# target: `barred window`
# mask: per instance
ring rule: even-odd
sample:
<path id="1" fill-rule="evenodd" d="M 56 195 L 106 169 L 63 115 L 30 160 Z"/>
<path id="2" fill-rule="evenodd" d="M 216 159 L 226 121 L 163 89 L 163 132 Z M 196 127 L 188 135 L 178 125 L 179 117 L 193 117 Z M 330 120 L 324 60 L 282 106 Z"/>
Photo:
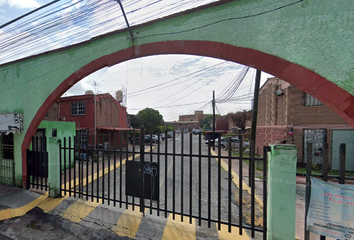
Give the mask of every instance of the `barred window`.
<path id="1" fill-rule="evenodd" d="M 324 104 L 314 97 L 306 93 L 305 96 L 305 106 L 323 106 Z"/>
<path id="2" fill-rule="evenodd" d="M 85 115 L 85 103 L 83 102 L 78 102 L 76 103 L 72 103 L 71 106 L 71 115 Z"/>

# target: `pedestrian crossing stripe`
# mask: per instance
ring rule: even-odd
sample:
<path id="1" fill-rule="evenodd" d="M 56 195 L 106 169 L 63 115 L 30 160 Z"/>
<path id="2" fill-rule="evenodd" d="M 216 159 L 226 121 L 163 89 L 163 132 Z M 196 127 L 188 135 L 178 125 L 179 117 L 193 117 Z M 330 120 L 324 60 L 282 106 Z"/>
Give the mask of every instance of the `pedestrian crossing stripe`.
<path id="1" fill-rule="evenodd" d="M 63 218 L 68 220 L 72 222 L 79 223 L 91 212 L 98 206 L 103 202 L 100 199 L 98 203 L 96 202 L 84 201 L 80 199 L 75 202 L 60 215 Z"/>
<path id="2" fill-rule="evenodd" d="M 120 236 L 124 236 L 135 239 L 135 237 L 137 233 L 142 219 L 143 219 L 143 215 L 141 212 L 137 211 L 133 211 L 132 206 L 129 206 L 123 213 L 118 220 L 116 224 L 113 228 L 112 231 L 116 233 L 116 234 Z"/>
<path id="3" fill-rule="evenodd" d="M 168 218 L 167 222 L 165 226 L 163 235 L 162 239 L 167 239 L 165 240 L 172 239 L 177 239 L 192 240 L 196 239 L 196 228 L 195 219 L 192 219 L 192 223 L 190 224 L 188 220 L 188 223 L 184 222 L 181 221 L 181 215 L 175 215 L 175 220 L 173 220 L 173 214 L 170 214 Z"/>
<path id="4" fill-rule="evenodd" d="M 242 231 L 242 235 L 239 235 L 239 228 L 237 227 L 232 227 L 231 230 L 231 234 L 228 230 L 228 226 L 226 225 L 221 225 L 221 229 L 218 231 L 219 239 L 222 240 L 248 240 L 250 239 L 245 230 L 243 228 Z"/>

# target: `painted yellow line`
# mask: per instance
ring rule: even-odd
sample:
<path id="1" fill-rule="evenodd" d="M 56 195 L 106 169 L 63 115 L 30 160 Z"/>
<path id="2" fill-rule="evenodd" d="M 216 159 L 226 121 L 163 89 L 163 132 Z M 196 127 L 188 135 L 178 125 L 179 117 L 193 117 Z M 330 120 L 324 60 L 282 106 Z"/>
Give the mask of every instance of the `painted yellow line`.
<path id="1" fill-rule="evenodd" d="M 67 195 L 61 198 L 48 198 L 46 199 L 37 206 L 42 209 L 45 213 L 49 213 L 51 211 L 56 207 L 63 201 L 70 196 L 69 195 L 68 193 Z"/>
<path id="2" fill-rule="evenodd" d="M 232 180 L 237 187 L 238 188 L 240 188 L 239 175 L 237 174 L 231 169 Z M 251 195 L 251 190 L 247 184 L 243 181 L 242 182 L 242 189 L 245 190 Z M 255 199 L 262 208 L 263 208 L 263 202 L 260 197 L 259 198 L 257 194 L 255 194 Z M 221 161 L 221 165 L 223 169 L 228 172 L 229 171 L 228 166 L 228 164 L 223 161 Z M 211 151 L 212 155 L 217 156 L 218 156 L 212 149 Z M 216 158 L 215 159 L 218 163 L 218 159 Z"/>
<path id="3" fill-rule="evenodd" d="M 139 226 L 143 217 L 143 213 L 139 212 L 139 208 L 136 207 L 134 212 L 132 209 L 132 206 L 129 206 L 123 213 L 118 220 L 116 224 L 113 228 L 112 231 L 116 233 L 116 234 L 120 236 L 124 236 L 135 239 Z"/>
<path id="4" fill-rule="evenodd" d="M 42 202 L 47 198 L 48 198 L 48 195 L 42 195 L 33 201 L 24 206 L 14 209 L 7 209 L 0 211 L 0 221 L 8 219 L 25 215 L 26 213 L 38 205 Z"/>
<path id="5" fill-rule="evenodd" d="M 221 230 L 218 230 L 219 239 L 222 240 L 250 240 L 250 238 L 247 234 L 243 228 L 242 231 L 242 235 L 239 235 L 239 228 L 235 227 L 232 227 L 231 229 L 231 233 L 228 232 L 228 226 L 226 225 L 221 225 Z"/>
<path id="6" fill-rule="evenodd" d="M 99 203 L 95 202 L 86 202 L 80 199 L 79 199 L 62 213 L 60 216 L 63 218 L 67 219 L 72 222 L 79 223 L 91 212 L 98 206 L 101 204 L 101 200 L 100 199 Z"/>
<path id="7" fill-rule="evenodd" d="M 110 171 L 111 172 L 115 169 L 120 167 L 120 160 L 116 163 L 115 167 L 114 164 L 111 164 L 110 167 L 107 167 L 103 170 L 105 171 L 101 170 L 97 173 L 93 173 L 95 174 L 92 176 L 90 175 L 88 178 L 88 183 L 90 183 L 93 181 L 97 180 L 97 178 L 101 177 L 106 174 Z M 75 178 L 77 179 L 71 180 L 71 186 L 74 187 L 78 186 L 79 184 L 79 178 Z M 69 182 L 62 184 L 62 188 L 69 189 Z M 87 182 L 85 177 L 82 181 L 84 187 L 85 185 L 86 187 Z M 132 156 L 128 158 L 128 161 L 132 161 L 134 157 Z M 122 161 L 122 166 L 125 164 L 127 160 L 125 159 L 123 160 Z M 136 158 L 137 158 L 141 155 L 139 154 L 134 155 L 134 156 Z"/>
<path id="8" fill-rule="evenodd" d="M 164 231 L 162 239 L 167 240 L 173 240 L 178 239 L 189 240 L 196 239 L 196 226 L 195 221 L 196 220 L 192 219 L 192 224 L 189 223 L 189 220 L 184 222 L 181 222 L 181 216 L 179 215 L 175 215 L 175 220 L 172 219 L 173 214 L 170 214 L 164 229 Z"/>

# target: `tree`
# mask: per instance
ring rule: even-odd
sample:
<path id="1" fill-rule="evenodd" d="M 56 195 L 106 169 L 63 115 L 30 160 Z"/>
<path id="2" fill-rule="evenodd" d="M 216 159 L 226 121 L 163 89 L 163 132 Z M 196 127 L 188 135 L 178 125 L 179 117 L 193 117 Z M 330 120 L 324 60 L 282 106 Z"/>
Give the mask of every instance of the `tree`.
<path id="1" fill-rule="evenodd" d="M 201 128 L 208 127 L 208 128 L 212 126 L 210 124 L 212 123 L 213 119 L 213 114 L 205 114 L 205 115 L 201 121 L 201 126 L 200 126 Z M 217 114 L 215 116 L 216 118 L 221 115 Z"/>
<path id="2" fill-rule="evenodd" d="M 230 120 L 237 126 L 241 129 L 242 132 L 245 132 L 247 120 L 248 122 L 251 118 L 251 111 L 248 111 L 244 110 L 239 112 L 233 113 L 228 113 L 227 115 Z"/>
<path id="3" fill-rule="evenodd" d="M 146 108 L 138 112 L 138 114 L 136 115 L 139 125 L 139 126 L 145 128 L 145 129 L 147 133 L 154 132 L 157 128 L 158 126 L 163 125 L 164 121 L 162 115 L 158 112 L 160 111 L 150 108 Z"/>

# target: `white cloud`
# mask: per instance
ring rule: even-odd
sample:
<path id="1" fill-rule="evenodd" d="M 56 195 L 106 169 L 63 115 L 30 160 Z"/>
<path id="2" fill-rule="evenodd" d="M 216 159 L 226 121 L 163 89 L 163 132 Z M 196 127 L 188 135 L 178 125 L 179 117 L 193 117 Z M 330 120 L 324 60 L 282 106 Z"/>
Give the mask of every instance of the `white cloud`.
<path id="1" fill-rule="evenodd" d="M 9 6 L 12 8 L 23 9 L 30 9 L 37 8 L 41 6 L 36 0 L 0 0 L 0 6 L 8 5 Z"/>

